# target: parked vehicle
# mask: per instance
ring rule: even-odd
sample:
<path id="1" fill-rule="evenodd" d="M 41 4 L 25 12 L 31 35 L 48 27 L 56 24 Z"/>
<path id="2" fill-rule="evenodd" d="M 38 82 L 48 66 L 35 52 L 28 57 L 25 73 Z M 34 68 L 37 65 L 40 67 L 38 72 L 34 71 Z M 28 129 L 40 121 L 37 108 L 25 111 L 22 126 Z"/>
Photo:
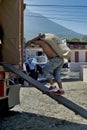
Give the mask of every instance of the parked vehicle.
<path id="1" fill-rule="evenodd" d="M 3 29 L 3 34 L 0 34 L 2 38 L 1 40 L 0 38 L 0 54 L 2 58 L 0 61 L 1 62 L 6 62 L 15 65 L 18 69 L 22 69 L 23 59 L 23 15 L 24 5 L 23 0 L 0 0 L 0 25 Z M 15 82 L 12 84 L 9 83 L 10 73 L 12 72 L 10 72 L 4 68 L 4 67 L 0 65 L 0 113 L 1 113 L 8 110 L 16 105 L 20 103 L 19 96 L 20 88 L 20 84 L 15 83 Z M 16 74 L 15 77 L 16 79 Z M 2 41 L 3 39 L 3 43 Z M 2 36 L 3 35 L 3 38 Z"/>

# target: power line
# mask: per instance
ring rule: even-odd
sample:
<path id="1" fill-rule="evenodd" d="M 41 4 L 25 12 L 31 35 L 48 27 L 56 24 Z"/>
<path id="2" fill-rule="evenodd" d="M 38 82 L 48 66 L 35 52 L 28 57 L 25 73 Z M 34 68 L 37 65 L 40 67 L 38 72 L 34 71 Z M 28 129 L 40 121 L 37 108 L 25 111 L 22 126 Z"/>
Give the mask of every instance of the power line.
<path id="1" fill-rule="evenodd" d="M 49 6 L 50 7 L 69 7 L 73 8 L 71 7 L 83 8 L 87 8 L 87 6 L 85 5 L 81 6 L 83 5 L 45 5 L 47 4 L 43 5 L 40 5 L 36 4 L 38 5 L 34 4 L 36 5 L 32 4 L 25 4 L 28 6 L 39 6 L 43 7 L 41 6 L 45 7 Z"/>
<path id="2" fill-rule="evenodd" d="M 54 12 L 50 13 L 48 12 L 44 14 L 46 17 L 53 17 L 51 18 L 57 17 L 55 18 L 60 17 L 64 17 L 68 18 L 66 17 L 73 19 L 82 19 L 86 20 L 87 14 L 87 13 L 83 14 L 73 13 L 72 14 L 67 12 L 62 13 L 60 12 L 55 12 L 57 13 Z M 31 13 L 29 9 L 28 11 L 30 12 L 28 14 L 33 14 L 36 15 L 33 13 Z M 41 13 L 41 12 L 40 11 L 40 13 Z M 38 13 L 37 14 L 38 16 Z M 40 15 L 40 14 L 39 13 L 39 15 Z"/>
<path id="3" fill-rule="evenodd" d="M 52 12 L 52 11 L 55 12 L 53 11 L 58 12 L 67 12 L 68 11 L 70 13 L 74 13 L 74 12 L 77 13 L 78 12 L 79 13 L 87 13 L 87 8 L 44 8 L 40 7 L 42 8 L 35 6 L 37 7 L 29 8 L 32 10 L 33 9 L 37 11 L 40 11 L 49 12 L 47 11 Z M 27 9 L 28 9 L 28 8 L 27 7 Z M 76 12 L 75 12 L 75 11 L 76 11 Z"/>
<path id="4" fill-rule="evenodd" d="M 63 9 L 65 8 L 58 9 L 60 8 L 55 9 L 51 8 L 52 9 L 48 8 L 50 9 L 46 8 L 41 9 L 43 8 L 34 8 L 34 10 L 38 11 L 51 12 L 62 12 L 75 13 L 73 12 L 77 13 L 78 12 L 79 13 L 87 13 L 87 9 L 85 10 L 81 9 L 83 10 L 80 9 L 80 10 L 76 8 L 77 9 Z M 30 9 L 31 11 L 31 8 L 26 8 L 27 10 Z M 78 11 L 76 12 L 74 11 Z"/>
<path id="5" fill-rule="evenodd" d="M 82 16 L 87 17 L 87 12 L 83 13 L 85 12 L 78 12 L 74 11 L 70 12 L 71 11 L 67 12 L 69 11 L 61 11 L 63 10 L 59 11 L 60 10 L 56 11 L 58 10 L 50 12 L 52 11 L 50 10 L 51 11 L 47 10 L 49 11 L 44 10 L 47 11 L 43 14 L 48 15 L 58 15 L 71 16 L 80 16 L 84 17 Z M 31 13 L 31 10 L 27 9 L 28 12 Z M 40 14 L 42 12 L 43 13 L 42 9 L 41 11 L 40 9 Z M 38 13 L 38 10 L 37 11 Z"/>
<path id="6" fill-rule="evenodd" d="M 68 18 L 66 19 L 66 18 L 60 18 L 60 17 L 58 18 L 57 17 L 46 17 L 47 19 L 55 19 L 55 20 L 65 20 L 65 21 L 72 21 L 72 22 L 81 22 L 81 23 L 87 23 L 87 21 L 84 21 L 82 19 L 81 20 L 79 19 L 79 20 L 78 19 L 74 19 L 74 20 L 73 19 L 70 19 Z M 45 18 L 44 16 L 39 16 L 39 15 L 24 15 L 29 17 Z"/>
<path id="7" fill-rule="evenodd" d="M 34 12 L 39 12 L 41 15 L 41 11 L 43 15 L 44 14 L 46 18 L 50 19 L 61 20 L 69 21 L 78 22 L 87 23 L 86 16 L 87 18 L 87 6 L 85 5 L 81 6 L 83 5 L 32 5 L 26 4 L 27 6 L 32 7 L 32 6 L 36 8 L 32 8 L 34 9 L 31 8 L 32 11 L 33 9 L 36 11 Z M 42 16 L 33 14 L 29 17 L 35 17 L 44 18 L 44 16 Z M 54 9 L 55 10 L 51 10 L 54 8 L 48 8 L 50 9 L 46 8 L 47 7 L 59 7 Z M 45 8 L 42 9 L 42 7 L 45 7 Z M 41 8 L 39 8 L 40 6 Z M 28 11 L 28 8 L 27 9 Z"/>

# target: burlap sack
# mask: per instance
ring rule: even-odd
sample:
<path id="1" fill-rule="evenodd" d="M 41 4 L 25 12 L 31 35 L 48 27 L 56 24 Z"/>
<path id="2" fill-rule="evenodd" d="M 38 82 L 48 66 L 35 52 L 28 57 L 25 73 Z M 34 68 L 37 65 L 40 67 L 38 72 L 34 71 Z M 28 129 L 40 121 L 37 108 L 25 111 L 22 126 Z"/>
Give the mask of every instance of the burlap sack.
<path id="1" fill-rule="evenodd" d="M 68 46 L 64 43 L 62 41 L 60 38 L 53 34 L 45 34 L 44 36 L 40 38 L 42 40 L 47 42 L 53 49 L 58 55 L 59 56 L 63 58 L 65 58 L 69 60 L 71 57 L 71 51 Z"/>

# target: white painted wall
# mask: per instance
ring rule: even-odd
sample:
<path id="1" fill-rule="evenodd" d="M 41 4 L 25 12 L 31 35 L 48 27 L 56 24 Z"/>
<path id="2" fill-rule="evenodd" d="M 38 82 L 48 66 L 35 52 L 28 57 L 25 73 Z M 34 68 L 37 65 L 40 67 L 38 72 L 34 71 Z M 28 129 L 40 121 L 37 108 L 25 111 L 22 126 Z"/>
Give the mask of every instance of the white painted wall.
<path id="1" fill-rule="evenodd" d="M 70 70 L 73 71 L 80 71 L 80 65 L 87 65 L 87 62 L 85 62 L 85 52 L 87 52 L 87 50 L 85 49 L 79 49 L 81 50 L 76 49 L 72 49 L 72 53 L 70 66 Z M 75 52 L 78 51 L 79 53 L 79 62 L 75 62 Z"/>

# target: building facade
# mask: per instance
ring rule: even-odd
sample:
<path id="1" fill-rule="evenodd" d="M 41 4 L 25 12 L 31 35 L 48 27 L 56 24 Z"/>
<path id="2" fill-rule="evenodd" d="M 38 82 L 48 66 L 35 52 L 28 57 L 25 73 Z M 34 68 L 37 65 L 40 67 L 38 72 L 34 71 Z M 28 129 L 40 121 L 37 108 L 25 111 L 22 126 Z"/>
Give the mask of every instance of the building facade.
<path id="1" fill-rule="evenodd" d="M 70 70 L 73 71 L 80 71 L 81 66 L 83 65 L 87 65 L 87 43 L 85 42 L 67 42 L 67 43 L 69 47 L 72 51 L 72 53 L 70 65 Z"/>

